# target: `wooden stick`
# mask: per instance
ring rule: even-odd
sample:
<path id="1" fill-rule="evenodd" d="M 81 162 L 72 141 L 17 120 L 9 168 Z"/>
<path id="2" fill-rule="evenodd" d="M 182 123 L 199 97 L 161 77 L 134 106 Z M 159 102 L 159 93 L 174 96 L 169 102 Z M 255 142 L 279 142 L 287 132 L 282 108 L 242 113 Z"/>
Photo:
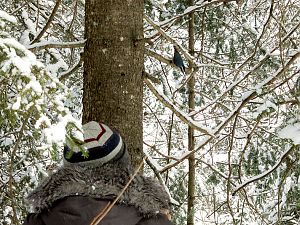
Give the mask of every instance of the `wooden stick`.
<path id="1" fill-rule="evenodd" d="M 90 224 L 91 225 L 98 225 L 102 220 L 109 212 L 116 203 L 127 189 L 135 177 L 142 167 L 144 163 L 145 159 L 146 161 L 147 156 L 145 156 L 142 160 L 141 162 L 130 179 L 124 187 L 119 194 L 112 203 L 109 202 L 101 212 L 96 215 L 96 216 Z"/>

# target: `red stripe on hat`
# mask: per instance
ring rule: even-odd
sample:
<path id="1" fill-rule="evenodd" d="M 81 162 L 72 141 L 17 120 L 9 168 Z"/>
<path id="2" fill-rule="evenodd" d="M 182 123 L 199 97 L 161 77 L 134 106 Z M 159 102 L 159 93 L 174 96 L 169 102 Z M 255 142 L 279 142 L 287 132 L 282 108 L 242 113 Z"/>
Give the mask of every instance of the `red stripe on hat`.
<path id="1" fill-rule="evenodd" d="M 106 131 L 104 127 L 103 128 L 102 124 L 99 123 L 100 126 L 102 130 L 98 135 L 96 138 L 93 138 L 85 139 L 84 142 L 87 143 L 94 141 L 99 141 L 99 140 L 101 137 Z"/>

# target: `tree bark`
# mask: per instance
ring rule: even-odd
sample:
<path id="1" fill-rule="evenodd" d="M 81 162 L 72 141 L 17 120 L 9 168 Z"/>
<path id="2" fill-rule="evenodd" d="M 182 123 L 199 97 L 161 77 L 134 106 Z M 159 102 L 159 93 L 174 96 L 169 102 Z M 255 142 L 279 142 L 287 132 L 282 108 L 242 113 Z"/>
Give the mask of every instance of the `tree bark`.
<path id="1" fill-rule="evenodd" d="M 85 34 L 86 42 L 84 54 L 84 70 L 83 93 L 83 123 L 92 120 L 102 122 L 114 128 L 120 132 L 127 145 L 129 152 L 131 155 L 134 166 L 138 164 L 142 158 L 142 111 L 143 85 L 142 75 L 144 59 L 143 28 L 143 18 L 144 0 L 86 0 L 85 7 Z"/>
<path id="2" fill-rule="evenodd" d="M 187 221 L 187 225 L 194 225 L 195 197 L 195 188 L 196 184 L 195 169 L 195 154 L 191 154 L 188 160 L 189 162 L 188 185 L 188 202 Z M 195 32 L 194 23 L 194 14 L 193 12 L 189 14 L 189 54 L 194 55 Z M 195 80 L 194 75 L 189 81 L 187 85 L 188 87 L 188 102 L 189 112 L 190 112 L 194 111 L 195 107 L 195 92 L 194 88 L 195 84 Z M 194 130 L 190 125 L 188 128 L 188 147 L 189 151 L 190 151 L 194 150 L 195 146 Z M 189 0 L 189 6 L 193 6 L 194 4 L 194 0 Z M 192 67 L 190 70 L 188 71 L 192 71 Z M 191 67 L 191 64 L 190 62 L 189 65 Z"/>

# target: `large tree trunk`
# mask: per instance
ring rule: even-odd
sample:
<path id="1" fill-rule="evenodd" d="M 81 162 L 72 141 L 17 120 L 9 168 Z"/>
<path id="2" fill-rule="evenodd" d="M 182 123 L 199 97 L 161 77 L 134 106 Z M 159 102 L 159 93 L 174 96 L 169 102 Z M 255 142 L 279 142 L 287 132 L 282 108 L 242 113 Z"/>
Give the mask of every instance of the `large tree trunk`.
<path id="1" fill-rule="evenodd" d="M 141 160 L 142 140 L 142 74 L 144 58 L 143 29 L 143 16 L 144 0 L 86 0 L 85 7 L 85 33 L 86 43 L 84 57 L 84 73 L 83 96 L 83 123 L 92 120 L 100 121 L 113 127 L 120 132 L 127 145 L 135 166 Z"/>

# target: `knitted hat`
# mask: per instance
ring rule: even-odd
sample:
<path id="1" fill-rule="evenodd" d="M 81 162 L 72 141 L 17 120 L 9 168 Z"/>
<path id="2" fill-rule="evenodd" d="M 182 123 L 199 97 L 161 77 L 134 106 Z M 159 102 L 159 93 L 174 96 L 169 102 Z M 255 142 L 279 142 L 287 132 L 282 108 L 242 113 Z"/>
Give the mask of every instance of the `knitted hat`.
<path id="1" fill-rule="evenodd" d="M 93 121 L 91 121 L 83 125 L 83 135 L 84 141 L 82 144 L 72 145 L 69 143 L 66 144 L 64 148 L 64 155 L 65 163 L 70 164 L 94 164 L 101 165 L 106 163 L 112 160 L 118 160 L 124 156 L 126 149 L 120 134 L 110 128 L 104 124 Z"/>

